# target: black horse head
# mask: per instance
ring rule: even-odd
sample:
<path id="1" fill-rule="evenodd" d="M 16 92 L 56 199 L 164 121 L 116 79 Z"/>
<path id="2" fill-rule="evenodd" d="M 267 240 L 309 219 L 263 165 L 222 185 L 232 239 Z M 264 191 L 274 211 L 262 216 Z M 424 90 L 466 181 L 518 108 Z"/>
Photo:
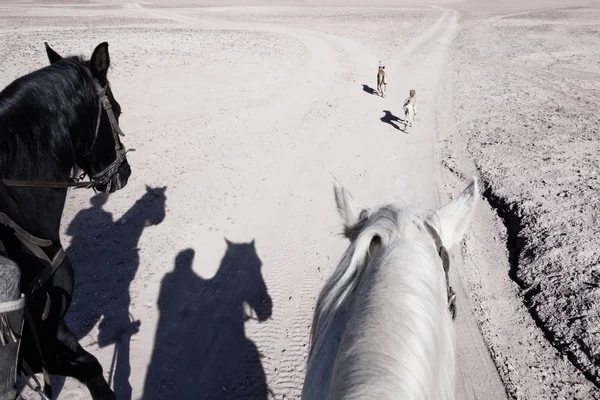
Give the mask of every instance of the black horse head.
<path id="1" fill-rule="evenodd" d="M 108 44 L 104 42 L 96 46 L 89 61 L 79 56 L 62 57 L 46 44 L 46 52 L 51 64 L 16 79 L 0 91 L 0 212 L 4 212 L 24 228 L 37 234 L 55 239 L 55 232 L 59 224 L 68 186 L 93 187 L 102 192 L 114 192 L 126 186 L 131 172 L 124 147 L 119 138 L 122 134 L 119 123 L 122 108 L 115 98 L 107 76 L 110 63 Z M 89 174 L 92 183 L 82 182 L 76 184 L 70 181 Z"/>
<path id="2" fill-rule="evenodd" d="M 89 61 L 75 57 L 63 58 L 46 43 L 46 51 L 52 67 L 65 69 L 77 67 L 87 73 L 81 75 L 80 92 L 86 92 L 88 96 L 96 105 L 96 117 L 92 124 L 88 122 L 85 131 L 70 132 L 75 154 L 75 163 L 80 168 L 97 183 L 95 187 L 100 191 L 111 193 L 124 187 L 127 183 L 131 170 L 125 155 L 125 150 L 118 136 L 123 134 L 119 126 L 119 118 L 122 113 L 120 105 L 115 98 L 106 75 L 110 66 L 110 59 L 107 42 L 103 42 L 96 47 Z"/>

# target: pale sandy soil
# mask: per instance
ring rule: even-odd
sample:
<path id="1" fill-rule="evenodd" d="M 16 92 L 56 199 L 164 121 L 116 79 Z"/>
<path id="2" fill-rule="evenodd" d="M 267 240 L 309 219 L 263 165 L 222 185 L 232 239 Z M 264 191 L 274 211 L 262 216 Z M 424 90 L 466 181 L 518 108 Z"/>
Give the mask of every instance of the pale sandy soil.
<path id="1" fill-rule="evenodd" d="M 557 9 L 496 16 L 470 15 L 461 22 L 464 28 L 453 43 L 454 65 L 454 110 L 458 117 L 458 131 L 451 141 L 444 161 L 452 171 L 461 163 L 460 159 L 472 159 L 487 187 L 486 196 L 508 226 L 509 277 L 518 284 L 517 294 L 521 304 L 511 304 L 511 309 L 528 310 L 537 325 L 516 333 L 509 321 L 498 318 L 497 306 L 492 302 L 484 314 L 489 320 L 485 325 L 491 342 L 497 342 L 496 359 L 506 373 L 509 390 L 534 398 L 599 398 L 598 389 L 589 390 L 575 371 L 582 371 L 591 382 L 600 388 L 600 257 L 598 231 L 600 212 L 598 169 L 600 118 L 600 9 L 582 7 Z M 480 295 L 490 298 L 507 295 L 484 283 Z M 554 346 L 546 352 L 553 357 L 540 357 L 537 342 Z M 531 390 L 528 383 L 532 380 L 546 383 L 539 390 Z M 530 336 L 535 331 L 544 333 Z"/>
<path id="2" fill-rule="evenodd" d="M 120 399 L 242 399 L 264 399 L 266 386 L 275 399 L 300 398 L 313 307 L 321 285 L 345 247 L 334 205 L 330 174 L 335 173 L 366 204 L 402 198 L 433 209 L 455 196 L 465 183 L 457 177 L 479 174 L 490 189 L 462 249 L 452 250 L 452 280 L 458 295 L 459 399 L 600 399 L 599 390 L 581 371 L 598 381 L 598 287 L 591 270 L 598 262 L 594 201 L 598 114 L 598 13 L 587 10 L 552 11 L 501 18 L 505 14 L 565 6 L 558 2 L 520 3 L 450 2 L 394 4 L 390 1 L 269 2 L 244 0 L 218 3 L 219 7 L 194 7 L 208 2 L 105 3 L 0 1 L 0 88 L 17 77 L 48 63 L 42 42 L 47 41 L 61 54 L 89 54 L 100 41 L 109 41 L 113 68 L 110 73 L 113 90 L 123 109 L 121 122 L 133 172 L 129 185 L 104 201 L 86 190 L 71 191 L 63 220 L 64 241 L 76 269 L 76 294 L 67 320 L 86 348 L 99 358 Z M 401 117 L 401 103 L 410 88 L 417 89 L 420 109 L 413 129 L 408 135 L 389 113 Z M 379 59 L 389 73 L 386 99 L 371 95 Z M 520 216 L 508 233 L 494 207 L 517 203 Z M 69 378 L 60 394 L 61 399 L 88 398 L 87 390 Z M 165 195 L 147 193 L 147 187 L 166 187 Z M 245 317 L 251 307 L 264 322 Z M 522 289 L 539 286 L 530 297 Z M 525 240 L 515 244 L 515 233 Z"/>

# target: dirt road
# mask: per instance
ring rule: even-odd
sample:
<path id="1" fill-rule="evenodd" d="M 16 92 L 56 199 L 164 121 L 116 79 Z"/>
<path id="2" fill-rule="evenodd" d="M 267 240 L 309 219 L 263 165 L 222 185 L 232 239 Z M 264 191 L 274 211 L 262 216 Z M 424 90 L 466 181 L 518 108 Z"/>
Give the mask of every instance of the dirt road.
<path id="1" fill-rule="evenodd" d="M 127 188 L 89 206 L 90 192 L 72 191 L 63 217 L 64 238 L 77 273 L 77 290 L 68 321 L 86 348 L 98 357 L 113 381 L 118 398 L 197 399 L 199 393 L 214 390 L 207 398 L 263 398 L 267 386 L 276 399 L 300 398 L 312 312 L 320 287 L 346 246 L 334 204 L 330 174 L 337 174 L 364 205 L 400 198 L 435 209 L 457 194 L 460 186 L 442 171 L 442 144 L 455 133 L 449 50 L 460 26 L 460 12 L 438 6 L 412 6 L 404 8 L 236 7 L 195 8 L 157 7 L 147 3 L 88 4 L 84 5 L 1 5 L 0 34 L 8 45 L 0 51 L 1 86 L 30 70 L 47 64 L 43 40 L 62 54 L 88 54 L 99 41 L 109 41 L 113 67 L 110 77 L 116 97 L 123 107 L 124 144 L 137 150 L 128 156 L 134 172 Z M 458 399 L 506 399 L 505 389 L 483 339 L 473 310 L 480 307 L 461 271 L 464 251 L 452 250 L 452 282 L 458 293 Z M 402 104 L 410 89 L 416 89 L 420 109 L 410 132 L 403 131 Z M 380 59 L 388 71 L 388 95 L 383 99 L 371 93 Z M 75 381 L 67 380 L 59 398 L 87 398 L 87 391 Z M 166 200 L 146 187 L 165 187 Z"/>

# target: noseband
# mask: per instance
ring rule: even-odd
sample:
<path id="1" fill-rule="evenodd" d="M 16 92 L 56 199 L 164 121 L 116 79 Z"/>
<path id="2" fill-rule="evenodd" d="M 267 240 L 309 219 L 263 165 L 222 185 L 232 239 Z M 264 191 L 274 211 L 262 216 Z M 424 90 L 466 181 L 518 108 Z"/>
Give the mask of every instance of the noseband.
<path id="1" fill-rule="evenodd" d="M 438 254 L 442 260 L 442 264 L 445 274 L 447 291 L 448 307 L 454 321 L 456 317 L 456 295 L 453 289 L 450 285 L 449 280 L 449 274 L 450 260 L 448 252 L 446 248 L 443 244 L 441 238 L 435 229 L 427 222 L 425 222 L 425 226 L 432 237 L 435 243 Z"/>
<path id="2" fill-rule="evenodd" d="M 125 150 L 118 136 L 125 136 L 119 126 L 107 94 L 110 84 L 107 82 L 106 86 L 101 87 L 89 70 L 85 68 L 86 72 L 91 79 L 99 97 L 98 104 L 98 115 L 95 129 L 94 144 L 99 132 L 102 113 L 103 108 L 109 119 L 111 131 L 115 142 L 115 146 L 116 158 L 109 166 L 99 173 L 90 176 L 90 181 L 82 181 L 86 174 L 85 172 L 78 177 L 72 178 L 67 182 L 41 181 L 14 180 L 10 179 L 3 179 L 4 185 L 15 187 L 61 188 L 71 187 L 80 188 L 95 188 L 101 185 L 107 185 L 107 189 L 110 189 L 111 179 L 126 159 L 126 153 L 134 149 Z"/>

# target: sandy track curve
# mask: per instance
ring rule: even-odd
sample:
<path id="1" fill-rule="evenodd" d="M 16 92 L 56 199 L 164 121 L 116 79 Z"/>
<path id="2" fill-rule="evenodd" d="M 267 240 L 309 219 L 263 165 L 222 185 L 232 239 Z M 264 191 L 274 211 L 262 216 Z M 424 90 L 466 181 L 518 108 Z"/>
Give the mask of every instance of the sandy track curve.
<path id="1" fill-rule="evenodd" d="M 299 25 L 263 21 L 253 22 L 225 13 L 216 19 L 197 11 L 152 8 L 134 2 L 106 13 L 164 20 L 158 29 L 134 24 L 117 32 L 98 29 L 82 42 L 83 31 L 70 34 L 57 30 L 54 46 L 80 52 L 101 35 L 111 43 L 116 65 L 113 81 L 116 96 L 124 106 L 123 122 L 127 145 L 138 149 L 131 156 L 134 173 L 128 190 L 110 197 L 104 209 L 121 222 L 101 233 L 119 246 L 119 227 L 130 226 L 146 209 L 128 215 L 145 193 L 145 185 L 166 186 L 166 218 L 160 224 L 146 227 L 132 247 L 139 258 L 129 289 L 133 300 L 128 310 L 141 322 L 140 331 L 131 337 L 130 352 L 132 398 L 195 398 L 193 376 L 174 365 L 185 350 L 174 347 L 172 353 L 157 353 L 161 331 L 180 334 L 156 302 L 167 286 L 164 276 L 173 277 L 175 259 L 190 264 L 195 274 L 186 278 L 202 296 L 179 300 L 198 317 L 188 335 L 208 340 L 202 343 L 184 343 L 222 369 L 200 362 L 196 381 L 207 381 L 220 371 L 230 384 L 209 398 L 245 398 L 265 380 L 277 400 L 300 397 L 312 310 L 321 285 L 345 247 L 333 201 L 329 173 L 336 173 L 364 204 L 401 198 L 433 208 L 441 205 L 457 192 L 447 192 L 440 168 L 439 141 L 449 135 L 452 95 L 445 71 L 449 48 L 458 27 L 458 12 L 442 9 L 428 11 L 432 16 L 413 27 L 417 33 L 388 55 L 387 49 L 348 36 Z M 462 282 L 456 272 L 462 265 L 459 249 L 452 251 L 453 284 L 458 292 L 459 399 L 507 398 L 478 329 Z M 85 347 L 99 357 L 108 376 L 115 345 L 97 346 L 103 320 L 111 327 L 111 313 L 89 322 L 90 307 L 85 305 L 92 300 L 112 304 L 98 293 L 92 279 L 109 279 L 109 273 L 83 255 L 97 244 L 79 244 L 83 248 L 71 250 L 76 263 L 95 272 L 80 272 L 80 283 L 70 318 Z M 254 259 L 273 303 L 271 319 L 261 323 L 225 315 L 260 293 L 240 290 L 257 276 L 236 280 L 235 274 L 220 282 L 219 273 L 231 261 L 221 260 L 228 247 L 224 238 L 234 242 L 239 255 L 232 261 L 246 268 Z M 386 110 L 401 118 L 401 104 L 410 88 L 417 89 L 420 111 L 410 134 L 380 120 Z M 89 209 L 89 193 L 72 192 L 64 217 L 65 245 L 76 242 L 71 225 L 80 209 Z M 361 85 L 374 87 L 377 60 L 387 61 L 389 95 L 384 99 L 365 93 Z M 88 398 L 80 384 L 68 379 L 60 398 Z M 161 377 L 159 382 L 145 382 L 149 370 Z M 228 46 L 239 46 L 240 59 L 229 54 Z M 227 349 L 240 344 L 241 354 L 227 354 Z M 256 255 L 241 244 L 254 240 Z M 173 354 L 174 359 L 157 366 L 164 354 Z M 256 52 L 268 57 L 271 63 L 262 63 Z M 118 387 L 118 393 L 128 393 L 127 387 Z M 37 61 L 46 62 L 41 51 Z M 195 250 L 190 259 L 186 249 Z M 250 384 L 240 377 L 252 377 Z"/>

